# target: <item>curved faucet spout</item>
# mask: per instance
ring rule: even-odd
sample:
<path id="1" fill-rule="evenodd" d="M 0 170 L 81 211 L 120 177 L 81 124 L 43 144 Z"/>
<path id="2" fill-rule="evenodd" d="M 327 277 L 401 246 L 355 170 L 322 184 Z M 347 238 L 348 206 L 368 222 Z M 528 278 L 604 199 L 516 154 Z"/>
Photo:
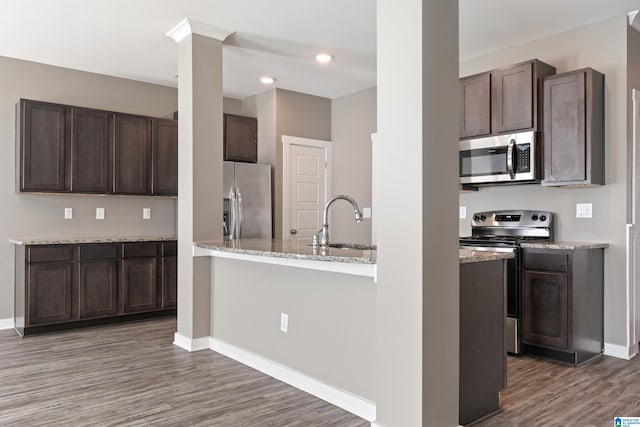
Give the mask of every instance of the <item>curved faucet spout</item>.
<path id="1" fill-rule="evenodd" d="M 354 209 L 355 218 L 356 222 L 361 222 L 363 218 L 357 203 L 354 199 L 346 195 L 336 195 L 327 201 L 324 207 L 323 214 L 323 221 L 322 228 L 319 232 L 319 245 L 322 247 L 327 247 L 329 244 L 329 235 L 328 212 L 330 207 L 335 201 L 340 200 L 345 200 L 351 203 Z"/>

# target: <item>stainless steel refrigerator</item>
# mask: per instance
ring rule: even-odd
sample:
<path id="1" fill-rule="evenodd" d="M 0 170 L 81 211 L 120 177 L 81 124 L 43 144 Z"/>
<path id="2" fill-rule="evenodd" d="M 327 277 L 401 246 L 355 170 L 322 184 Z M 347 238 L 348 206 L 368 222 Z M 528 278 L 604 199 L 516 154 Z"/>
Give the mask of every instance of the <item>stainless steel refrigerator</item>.
<path id="1" fill-rule="evenodd" d="M 271 178 L 271 166 L 263 164 L 228 162 L 223 162 L 224 230 L 225 237 L 233 239 L 246 238 L 272 238 Z"/>

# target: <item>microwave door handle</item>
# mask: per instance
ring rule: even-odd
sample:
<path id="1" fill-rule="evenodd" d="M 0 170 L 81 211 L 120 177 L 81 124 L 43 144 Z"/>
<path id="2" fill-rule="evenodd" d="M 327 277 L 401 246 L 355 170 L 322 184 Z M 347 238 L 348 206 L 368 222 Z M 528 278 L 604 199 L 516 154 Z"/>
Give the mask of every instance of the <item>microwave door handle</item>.
<path id="1" fill-rule="evenodd" d="M 509 142 L 507 152 L 507 170 L 509 173 L 511 179 L 515 179 L 514 160 L 513 155 L 514 157 L 514 148 L 516 143 L 515 139 L 511 139 Z"/>

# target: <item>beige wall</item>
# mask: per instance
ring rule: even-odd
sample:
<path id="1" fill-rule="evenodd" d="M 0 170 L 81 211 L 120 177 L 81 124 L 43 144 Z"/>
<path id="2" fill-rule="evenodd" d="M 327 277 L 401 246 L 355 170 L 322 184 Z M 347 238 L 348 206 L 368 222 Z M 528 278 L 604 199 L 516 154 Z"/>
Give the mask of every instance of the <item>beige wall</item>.
<path id="1" fill-rule="evenodd" d="M 477 58 L 464 61 L 460 63 L 460 75 L 465 76 L 533 58 L 537 58 L 556 67 L 558 73 L 586 67 L 590 67 L 605 74 L 605 91 L 606 185 L 598 187 L 572 188 L 550 188 L 537 185 L 526 185 L 482 188 L 476 193 L 460 193 L 460 206 L 467 206 L 467 219 L 460 220 L 459 231 L 461 236 L 470 234 L 470 219 L 473 212 L 491 209 L 541 209 L 555 212 L 555 232 L 557 240 L 608 242 L 611 246 L 605 252 L 605 342 L 626 346 L 625 226 L 626 222 L 627 168 L 627 108 L 628 104 L 627 85 L 627 28 L 626 15 L 614 18 L 582 27 L 563 33 L 536 40 Z M 593 219 L 575 219 L 575 203 L 589 202 L 593 204 Z"/>
<path id="2" fill-rule="evenodd" d="M 42 195 L 16 193 L 14 180 L 15 156 L 15 105 L 19 98 L 23 98 L 152 116 L 172 118 L 177 108 L 177 89 L 7 58 L 0 56 L 0 144 L 5 148 L 0 160 L 0 197 L 3 207 L 0 212 L 0 275 L 3 279 L 0 283 L 0 319 L 13 319 L 13 246 L 7 242 L 9 238 L 156 235 L 174 235 L 176 231 L 176 198 L 121 196 Z M 95 220 L 95 207 L 103 207 L 107 210 L 105 220 Z M 74 220 L 63 220 L 64 207 L 74 207 Z M 151 220 L 141 220 L 143 207 L 150 207 L 152 212 Z"/>
<path id="3" fill-rule="evenodd" d="M 376 132 L 376 87 L 339 97 L 331 101 L 331 129 L 332 151 L 332 194 L 348 194 L 355 199 L 361 209 L 372 206 L 372 151 L 371 134 Z M 339 242 L 371 243 L 372 230 L 371 219 L 366 219 L 360 223 L 355 223 L 352 208 L 348 203 L 337 202 L 332 208 L 330 223 L 332 241 Z"/>
<path id="4" fill-rule="evenodd" d="M 340 389 L 375 402 L 375 334 L 376 286 L 371 278 L 250 262 L 213 258 L 213 286 L 212 335 L 218 339 L 260 355 Z M 280 331 L 280 313 L 289 314 L 289 328 L 286 334 Z"/>

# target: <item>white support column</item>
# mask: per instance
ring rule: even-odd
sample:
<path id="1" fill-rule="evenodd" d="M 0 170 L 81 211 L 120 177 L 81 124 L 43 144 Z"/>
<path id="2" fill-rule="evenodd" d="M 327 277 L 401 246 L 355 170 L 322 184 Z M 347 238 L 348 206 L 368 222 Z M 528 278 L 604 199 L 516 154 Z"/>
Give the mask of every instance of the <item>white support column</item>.
<path id="1" fill-rule="evenodd" d="M 191 351 L 207 348 L 210 333 L 211 289 L 211 259 L 207 257 L 193 258 L 193 241 L 222 239 L 222 175 L 223 117 L 222 66 L 222 42 L 231 33 L 196 21 L 186 19 L 166 34 L 178 43 L 178 73 L 179 139 L 178 162 L 179 166 L 178 211 L 178 326 L 174 343 Z"/>
<path id="2" fill-rule="evenodd" d="M 377 218 L 377 285 L 378 289 L 376 426 L 458 426 L 459 314 L 458 208 L 458 44 L 458 2 L 449 0 L 377 0 L 377 17 L 378 132 L 374 146 Z"/>

